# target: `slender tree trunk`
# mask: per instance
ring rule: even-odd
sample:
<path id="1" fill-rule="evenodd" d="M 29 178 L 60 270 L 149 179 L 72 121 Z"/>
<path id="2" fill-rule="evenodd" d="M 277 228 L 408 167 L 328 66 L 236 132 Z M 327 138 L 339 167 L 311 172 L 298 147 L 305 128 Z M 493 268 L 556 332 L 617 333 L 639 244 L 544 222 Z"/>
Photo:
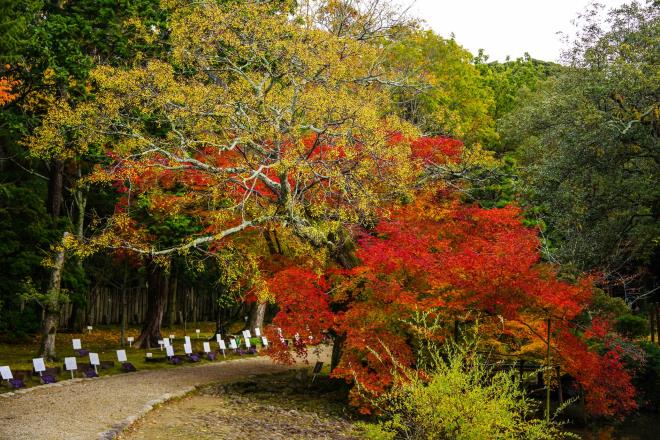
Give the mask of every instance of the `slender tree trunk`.
<path id="1" fill-rule="evenodd" d="M 653 312 L 655 315 L 655 330 L 656 334 L 655 341 L 659 346 L 660 344 L 660 321 L 659 323 L 660 317 L 660 309 L 655 303 L 653 306 Z"/>
<path id="2" fill-rule="evenodd" d="M 61 279 L 65 256 L 65 250 L 63 246 L 58 251 L 54 260 L 46 298 L 44 302 L 44 308 L 45 312 L 42 331 L 42 340 L 40 350 L 40 355 L 47 360 L 56 360 L 56 335 L 61 309 Z M 63 242 L 70 233 L 66 232 L 63 235 Z"/>
<path id="3" fill-rule="evenodd" d="M 148 295 L 147 314 L 141 334 L 135 342 L 136 348 L 153 348 L 159 346 L 157 341 L 162 338 L 161 333 L 161 329 L 164 312 L 165 299 L 168 294 L 168 287 L 169 281 L 168 276 L 164 269 L 154 263 L 149 263 L 149 269 L 147 295 Z"/>
<path id="4" fill-rule="evenodd" d="M 84 226 L 87 198 L 85 190 L 82 188 L 78 188 L 74 193 L 74 198 L 77 208 L 76 231 L 77 238 L 81 243 L 84 239 Z M 84 292 L 82 297 L 73 303 L 72 312 L 68 324 L 68 328 L 76 332 L 81 332 L 83 328 L 85 319 L 84 312 L 84 304 L 86 304 L 88 300 L 89 292 Z M 82 258 L 77 258 L 77 266 L 79 267 L 80 273 L 84 273 L 83 262 Z M 77 177 L 80 181 L 82 177 L 82 172 L 79 166 L 77 172 Z"/>
<path id="5" fill-rule="evenodd" d="M 176 324 L 177 316 L 177 296 L 178 282 L 178 278 L 175 273 L 173 278 L 172 287 L 169 294 L 168 309 L 168 325 L 171 329 Z"/>
<path id="6" fill-rule="evenodd" d="M 122 286 L 121 303 L 121 316 L 120 339 L 120 345 L 123 346 L 125 345 L 126 337 L 126 332 L 128 321 L 128 297 L 127 292 L 128 284 L 128 261 L 124 261 L 124 270 Z"/>
<path id="7" fill-rule="evenodd" d="M 227 313 L 225 309 L 219 306 L 216 315 L 216 329 L 215 333 L 222 335 L 223 339 L 226 335 L 226 325 L 225 327 Z M 215 339 L 215 336 L 212 336 L 212 339 Z"/>
<path id="8" fill-rule="evenodd" d="M 655 325 L 655 307 L 651 306 L 649 313 L 650 329 L 651 343 L 655 343 L 655 332 L 656 334 Z"/>

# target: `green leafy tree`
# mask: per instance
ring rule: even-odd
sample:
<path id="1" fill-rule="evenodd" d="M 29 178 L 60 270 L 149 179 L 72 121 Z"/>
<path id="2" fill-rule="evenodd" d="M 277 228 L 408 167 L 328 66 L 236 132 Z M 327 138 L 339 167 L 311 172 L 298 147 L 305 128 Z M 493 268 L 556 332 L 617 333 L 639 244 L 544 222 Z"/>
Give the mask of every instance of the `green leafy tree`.
<path id="1" fill-rule="evenodd" d="M 617 281 L 621 274 L 647 274 L 649 280 L 657 276 L 652 261 L 658 250 L 660 232 L 658 225 L 660 134 L 660 80 L 660 20 L 657 2 L 644 5 L 634 2 L 609 12 L 605 27 L 596 20 L 597 15 L 589 15 L 583 30 L 575 44 L 565 55 L 566 67 L 526 99 L 522 106 L 508 115 L 503 124 L 505 143 L 518 148 L 522 189 L 528 204 L 540 207 L 541 218 L 548 226 L 550 256 L 579 270 L 600 269 L 613 281 Z"/>
<path id="2" fill-rule="evenodd" d="M 390 59 L 391 68 L 399 71 L 406 76 L 422 82 L 419 87 L 401 89 L 395 96 L 404 116 L 417 125 L 426 133 L 446 135 L 462 139 L 468 144 L 477 143 L 488 145 L 497 139 L 494 120 L 490 112 L 495 100 L 492 91 L 486 86 L 477 67 L 472 63 L 473 55 L 461 46 L 453 39 L 445 39 L 431 31 L 420 31 L 408 32 L 391 48 Z"/>

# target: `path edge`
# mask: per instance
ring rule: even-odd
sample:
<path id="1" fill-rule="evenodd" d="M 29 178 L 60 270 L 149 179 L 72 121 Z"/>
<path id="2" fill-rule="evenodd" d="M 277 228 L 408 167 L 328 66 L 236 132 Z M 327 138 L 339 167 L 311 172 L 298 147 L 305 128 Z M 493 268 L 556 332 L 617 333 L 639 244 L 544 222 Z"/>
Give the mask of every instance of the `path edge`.
<path id="1" fill-rule="evenodd" d="M 158 406 L 166 403 L 175 400 L 188 396 L 198 390 L 199 386 L 190 386 L 175 392 L 163 394 L 163 395 L 146 403 L 138 413 L 127 417 L 121 421 L 113 425 L 109 430 L 99 433 L 98 440 L 110 440 L 117 439 L 120 434 L 133 424 L 144 417 Z"/>

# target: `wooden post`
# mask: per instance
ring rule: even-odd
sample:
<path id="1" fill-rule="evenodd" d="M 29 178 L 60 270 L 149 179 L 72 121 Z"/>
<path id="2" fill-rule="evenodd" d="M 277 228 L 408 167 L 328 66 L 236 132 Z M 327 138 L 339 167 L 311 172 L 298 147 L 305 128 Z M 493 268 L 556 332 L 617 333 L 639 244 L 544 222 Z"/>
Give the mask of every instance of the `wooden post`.
<path id="1" fill-rule="evenodd" d="M 547 320 L 547 347 L 546 364 L 546 368 L 547 374 L 545 382 L 546 390 L 546 422 L 550 422 L 550 379 L 549 381 L 551 370 L 550 362 L 551 358 L 551 320 L 549 317 Z"/>

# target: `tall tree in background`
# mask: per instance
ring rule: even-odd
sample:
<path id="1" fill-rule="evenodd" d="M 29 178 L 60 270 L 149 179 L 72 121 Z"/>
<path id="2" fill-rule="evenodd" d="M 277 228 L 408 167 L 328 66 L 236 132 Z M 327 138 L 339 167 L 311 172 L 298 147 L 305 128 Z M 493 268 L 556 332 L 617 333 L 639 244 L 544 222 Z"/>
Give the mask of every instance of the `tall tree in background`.
<path id="1" fill-rule="evenodd" d="M 94 1 L 60 2 L 30 1 L 20 2 L 2 1 L 0 25 L 0 76 L 10 78 L 15 82 L 17 98 L 0 113 L 0 170 L 2 174 L 2 194 L 0 220 L 2 224 L 0 256 L 8 262 L 3 272 L 0 295 L 6 302 L 7 312 L 1 314 L 0 327 L 19 334 L 39 324 L 38 315 L 30 304 L 26 305 L 17 293 L 22 291 L 26 280 L 33 280 L 26 286 L 47 293 L 54 275 L 39 262 L 47 257 L 49 246 L 61 247 L 62 232 L 66 229 L 82 239 L 90 207 L 86 187 L 75 183 L 81 175 L 85 175 L 99 158 L 93 153 L 83 156 L 69 156 L 53 155 L 39 160 L 31 155 L 20 140 L 38 126 L 45 111 L 56 99 L 74 105 L 87 99 L 89 90 L 88 73 L 98 60 L 115 65 L 131 64 L 144 55 L 154 56 L 162 51 L 164 16 L 157 3 L 150 0 L 131 2 L 117 0 L 101 3 Z M 82 260 L 68 257 L 61 274 L 63 304 L 72 299 L 74 305 L 71 323 L 74 327 L 81 327 L 88 286 Z M 92 203 L 91 208 L 107 211 L 113 204 Z"/>
<path id="2" fill-rule="evenodd" d="M 621 294 L 632 295 L 645 292 L 625 289 L 631 275 L 639 278 L 635 285 L 651 288 L 657 283 L 659 197 L 660 119 L 659 85 L 660 65 L 660 12 L 656 2 L 641 3 L 633 2 L 609 12 L 605 23 L 598 22 L 598 9 L 583 17 L 586 22 L 574 45 L 565 55 L 566 68 L 528 98 L 523 106 L 509 115 L 503 125 L 506 142 L 518 147 L 523 189 L 530 204 L 541 207 L 540 217 L 548 226 L 549 257 L 580 270 L 604 270 L 609 282 L 621 286 Z"/>
<path id="3" fill-rule="evenodd" d="M 395 95 L 403 111 L 403 116 L 419 126 L 425 134 L 450 136 L 461 139 L 467 144 L 480 143 L 485 146 L 496 141 L 498 136 L 495 130 L 495 123 L 490 111 L 494 103 L 493 93 L 490 88 L 486 87 L 479 71 L 472 62 L 473 58 L 472 54 L 453 39 L 445 39 L 429 30 L 409 32 L 399 39 L 390 52 L 389 59 L 392 68 L 425 84 L 423 89 L 403 89 Z"/>

